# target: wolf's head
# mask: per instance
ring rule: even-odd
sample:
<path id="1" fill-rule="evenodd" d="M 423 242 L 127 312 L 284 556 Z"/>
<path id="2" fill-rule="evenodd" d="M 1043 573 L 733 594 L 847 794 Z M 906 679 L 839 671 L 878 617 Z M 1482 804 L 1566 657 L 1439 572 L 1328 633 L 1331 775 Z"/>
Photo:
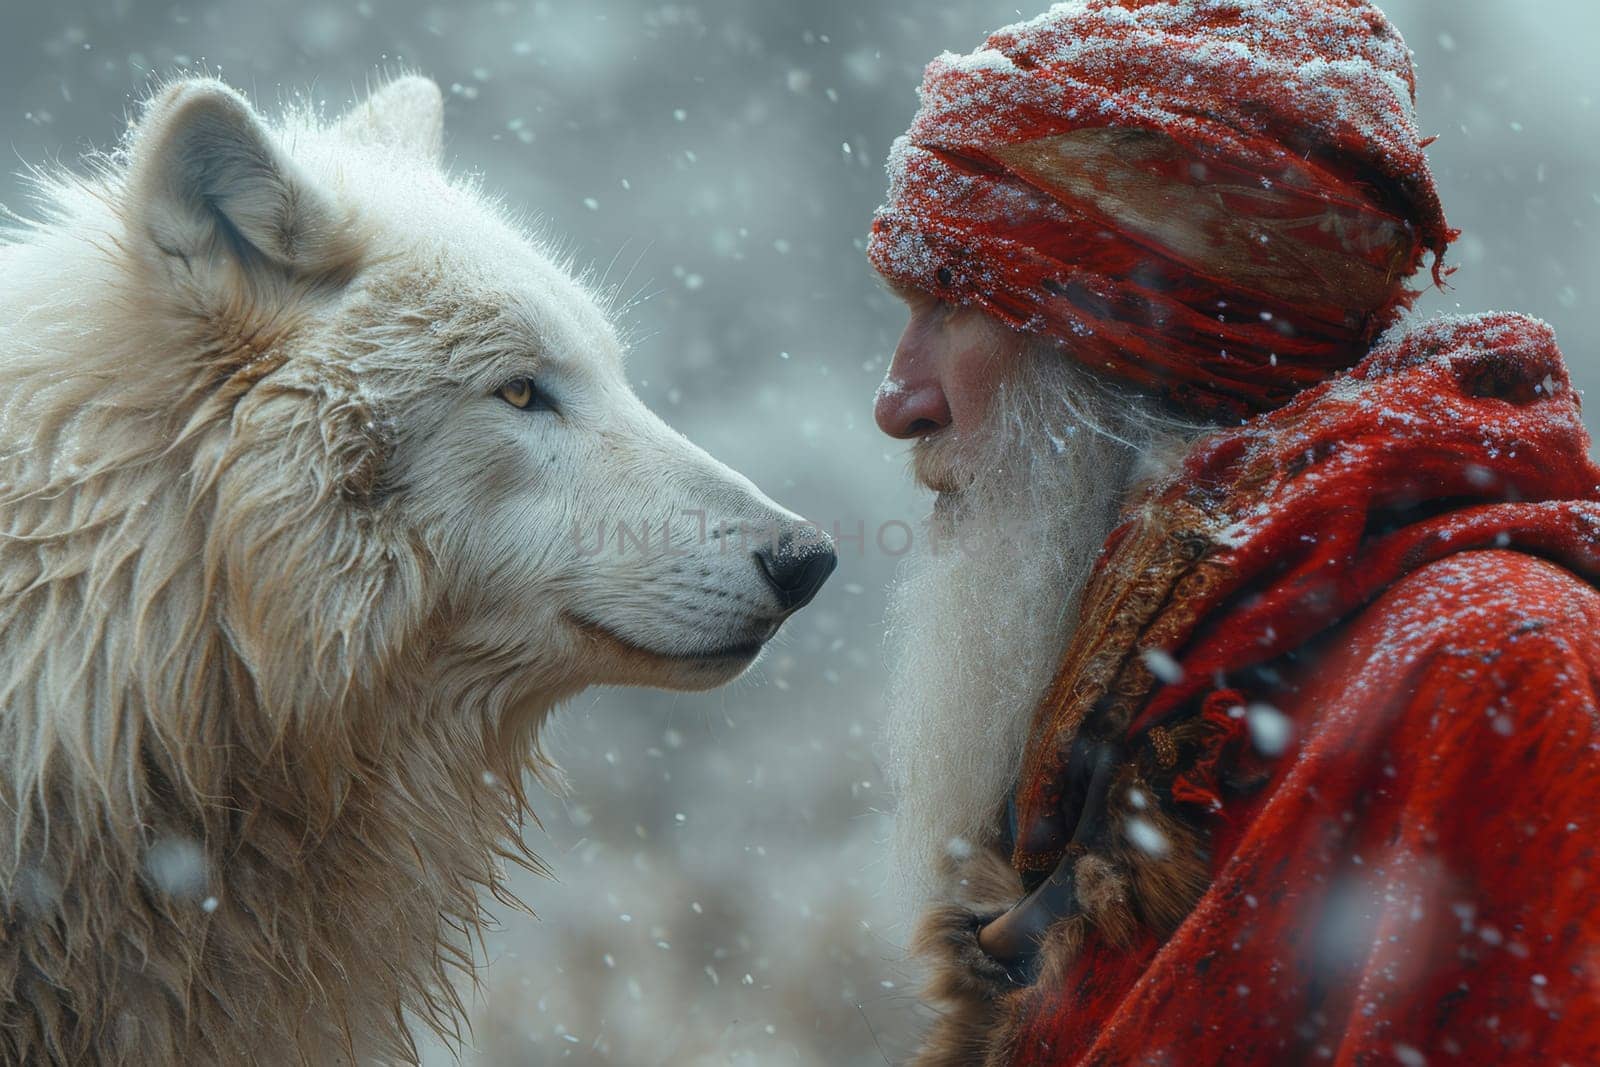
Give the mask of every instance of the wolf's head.
<path id="1" fill-rule="evenodd" d="M 592 683 L 708 688 L 741 674 L 786 617 L 810 599 L 834 565 L 831 548 L 800 521 L 656 418 L 633 393 L 624 374 L 624 348 L 596 297 L 467 181 L 452 179 L 440 165 L 442 101 L 434 83 L 413 76 L 392 82 L 333 124 L 303 113 L 271 127 L 231 88 L 209 79 L 173 83 L 150 102 L 96 194 L 109 220 L 100 264 L 106 289 L 54 297 L 101 304 L 119 337 L 28 402 L 73 423 L 79 462 L 95 467 L 97 444 L 181 460 L 185 502 L 199 514 L 206 594 L 265 703 L 281 708 L 329 706 L 341 693 L 384 690 L 397 676 L 450 693 L 450 702 L 505 712 L 540 709 Z"/>
<path id="2" fill-rule="evenodd" d="M 479 888 L 505 893 L 499 857 L 514 857 L 535 725 L 555 702 L 594 682 L 701 688 L 733 679 L 833 568 L 832 550 L 799 521 L 650 415 L 625 382 L 622 345 L 591 294 L 440 162 L 441 96 L 429 81 L 403 78 L 332 124 L 304 112 L 271 127 L 225 85 L 202 79 L 171 85 L 151 101 L 119 150 L 89 175 L 44 177 L 44 218 L 0 240 L 0 812 L 0 984 L 42 991 L 0 1019 L 0 1059 L 245 1061 L 269 1046 L 295 1062 L 414 1062 L 407 1017 L 457 1035 L 461 1002 L 445 972 L 473 966 L 472 933 L 485 919 Z M 104 952 L 58 951 L 116 930 Z M 186 873 L 168 878 L 173 841 Z"/>

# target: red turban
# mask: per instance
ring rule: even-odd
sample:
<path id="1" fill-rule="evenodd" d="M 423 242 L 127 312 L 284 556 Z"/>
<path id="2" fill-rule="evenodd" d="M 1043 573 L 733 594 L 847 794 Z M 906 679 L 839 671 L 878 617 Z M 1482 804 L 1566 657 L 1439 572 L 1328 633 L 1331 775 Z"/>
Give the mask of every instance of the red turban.
<path id="1" fill-rule="evenodd" d="M 1446 223 L 1414 120 L 1414 77 L 1409 49 L 1381 12 L 1365 0 L 1072 0 L 1031 21 L 1000 30 L 970 56 L 943 55 L 928 66 L 914 125 L 891 152 L 891 198 L 876 216 L 868 256 L 890 282 L 984 310 L 1015 328 L 1052 340 L 1085 365 L 1163 395 L 1185 411 L 1213 418 L 1239 417 L 1279 406 L 1306 387 L 1356 363 L 1416 295 L 1405 284 L 1431 249 L 1437 262 L 1455 235 Z"/>

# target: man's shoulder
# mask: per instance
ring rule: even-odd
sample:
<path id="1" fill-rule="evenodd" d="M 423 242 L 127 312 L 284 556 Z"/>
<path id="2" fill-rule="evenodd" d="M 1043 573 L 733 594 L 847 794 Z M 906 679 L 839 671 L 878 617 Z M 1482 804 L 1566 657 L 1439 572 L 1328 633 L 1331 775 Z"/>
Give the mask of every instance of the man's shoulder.
<path id="1" fill-rule="evenodd" d="M 1523 552 L 1496 549 L 1457 553 L 1423 567 L 1404 577 L 1356 617 L 1354 625 L 1382 643 L 1403 645 L 1414 651 L 1488 641 L 1497 645 L 1525 634 L 1554 633 L 1581 638 L 1600 655 L 1600 590 L 1562 565 Z"/>
<path id="2" fill-rule="evenodd" d="M 1600 591 L 1565 567 L 1526 553 L 1504 549 L 1458 553 L 1412 572 L 1353 618 L 1344 630 L 1340 651 L 1342 688 L 1384 703 L 1409 695 L 1413 707 L 1458 710 L 1502 704 L 1521 718 L 1525 713 L 1543 717 L 1560 705 L 1589 717 L 1600 704 L 1594 695 L 1600 690 Z"/>
<path id="3" fill-rule="evenodd" d="M 1352 619 L 1318 662 L 1312 663 L 1290 717 L 1303 724 L 1308 773 L 1344 778 L 1366 767 L 1373 796 L 1421 798 L 1429 810 L 1460 813 L 1473 809 L 1479 795 L 1493 796 L 1497 811 L 1530 813 L 1560 801 L 1559 810 L 1594 809 L 1600 795 L 1600 593 L 1568 569 L 1526 553 L 1494 550 L 1457 554 L 1414 571 Z M 1430 822 L 1437 834 L 1449 834 L 1443 823 Z"/>

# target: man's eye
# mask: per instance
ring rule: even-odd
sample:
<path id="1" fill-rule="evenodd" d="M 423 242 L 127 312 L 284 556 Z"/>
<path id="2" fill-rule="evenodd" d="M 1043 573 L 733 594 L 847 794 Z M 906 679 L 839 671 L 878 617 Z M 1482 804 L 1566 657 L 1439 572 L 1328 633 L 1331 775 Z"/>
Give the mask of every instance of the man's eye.
<path id="1" fill-rule="evenodd" d="M 502 386 L 496 391 L 496 395 L 515 408 L 526 411 L 549 410 L 554 411 L 555 407 L 546 394 L 541 391 L 531 379 L 519 378 L 511 381 Z"/>

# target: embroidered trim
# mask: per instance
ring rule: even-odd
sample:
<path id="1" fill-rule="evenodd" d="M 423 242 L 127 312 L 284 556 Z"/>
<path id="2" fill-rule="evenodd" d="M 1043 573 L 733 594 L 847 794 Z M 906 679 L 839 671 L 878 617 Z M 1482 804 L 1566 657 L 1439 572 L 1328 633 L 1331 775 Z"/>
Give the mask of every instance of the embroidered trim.
<path id="1" fill-rule="evenodd" d="M 1176 766 L 1179 758 L 1178 746 L 1168 731 L 1162 727 L 1155 727 L 1148 732 L 1147 737 L 1155 753 L 1158 764 L 1163 768 L 1170 770 Z"/>

